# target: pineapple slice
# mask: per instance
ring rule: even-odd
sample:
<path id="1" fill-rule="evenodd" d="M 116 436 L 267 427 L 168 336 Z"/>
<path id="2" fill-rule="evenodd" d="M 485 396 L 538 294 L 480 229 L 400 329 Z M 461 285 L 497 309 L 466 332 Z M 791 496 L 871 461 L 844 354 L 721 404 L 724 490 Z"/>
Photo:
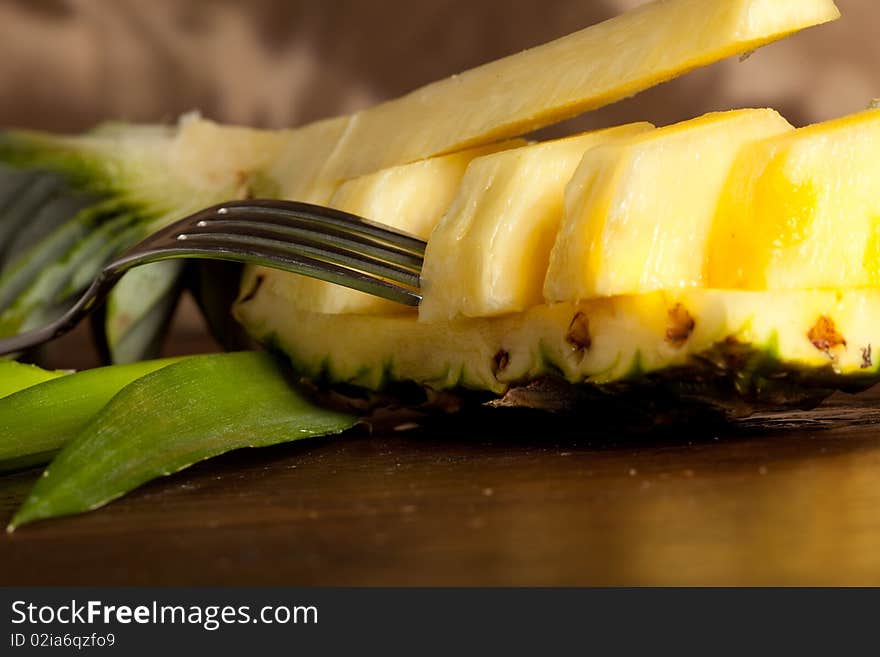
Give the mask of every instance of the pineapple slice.
<path id="1" fill-rule="evenodd" d="M 422 276 L 423 299 L 419 311 L 422 321 L 446 320 L 459 315 L 475 317 L 517 312 L 542 302 L 542 286 L 552 247 L 562 218 L 564 189 L 585 153 L 597 145 L 649 131 L 654 127 L 647 123 L 637 123 L 538 144 L 481 158 L 470 164 L 455 202 L 431 235 L 426 252 Z"/>
<path id="2" fill-rule="evenodd" d="M 251 195 L 277 193 L 281 186 L 281 180 L 269 182 L 263 172 L 289 150 L 295 131 L 284 131 L 272 132 L 243 127 L 222 125 L 193 115 L 183 117 L 174 138 L 167 146 L 166 165 L 171 178 L 180 186 L 190 190 L 203 190 L 217 199 L 217 190 L 224 189 L 239 199 Z M 146 197 L 151 199 L 162 196 L 152 191 Z M 174 199 L 175 210 L 179 207 L 182 199 Z M 168 181 L 160 180 L 156 183 L 166 185 Z"/>
<path id="3" fill-rule="evenodd" d="M 741 147 L 762 138 L 795 130 L 776 111 L 759 109 L 714 113 L 588 151 L 566 191 L 565 217 L 550 259 L 544 289 L 546 301 L 564 301 L 606 296 L 637 294 L 659 290 L 703 286 L 704 254 L 721 192 Z"/>
<path id="4" fill-rule="evenodd" d="M 392 226 L 426 240 L 451 203 L 468 166 L 473 159 L 526 144 L 525 140 L 511 140 L 498 144 L 486 146 L 387 169 L 346 182 L 339 187 L 328 202 L 332 207 Z M 397 313 L 412 311 L 409 307 L 379 298 L 348 288 L 311 278 L 260 267 L 248 269 L 242 290 L 252 289 L 258 279 L 262 285 L 272 286 L 281 291 L 289 303 L 313 312 L 366 314 Z"/>
<path id="5" fill-rule="evenodd" d="M 398 164 L 522 134 L 619 100 L 713 61 L 750 50 L 810 26 L 834 20 L 840 15 L 832 0 L 659 0 L 562 38 L 432 84 L 400 98 L 355 114 L 321 175 L 326 180 L 344 180 Z"/>
<path id="6" fill-rule="evenodd" d="M 869 111 L 810 126 L 751 145 L 745 149 L 723 194 L 706 261 L 706 280 L 712 287 L 754 289 L 788 289 L 875 286 L 880 284 L 880 110 Z"/>
<path id="7" fill-rule="evenodd" d="M 350 117 L 339 117 L 309 124 L 300 128 L 279 133 L 285 135 L 285 144 L 280 154 L 266 171 L 267 178 L 279 184 L 278 195 L 282 198 L 318 204 L 327 204 L 340 182 L 322 176 L 323 168 L 351 121 Z"/>

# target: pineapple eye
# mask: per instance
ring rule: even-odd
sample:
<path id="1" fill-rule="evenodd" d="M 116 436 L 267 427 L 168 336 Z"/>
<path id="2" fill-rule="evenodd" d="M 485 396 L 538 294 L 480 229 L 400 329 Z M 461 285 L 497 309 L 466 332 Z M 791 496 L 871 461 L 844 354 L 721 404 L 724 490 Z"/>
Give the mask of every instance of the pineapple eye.
<path id="1" fill-rule="evenodd" d="M 501 349 L 494 355 L 492 363 L 492 372 L 496 377 L 507 368 L 510 359 L 510 355 L 508 351 Z"/>
<path id="2" fill-rule="evenodd" d="M 569 325 L 565 340 L 575 352 L 582 354 L 591 348 L 592 344 L 592 337 L 590 333 L 589 319 L 584 313 L 579 311 L 575 315 Z"/>
<path id="3" fill-rule="evenodd" d="M 833 320 L 826 315 L 822 315 L 810 329 L 807 334 L 807 337 L 816 349 L 827 353 L 831 350 L 838 346 L 846 347 L 846 340 L 838 331 Z M 868 348 L 868 358 L 870 361 L 870 348 Z"/>
<path id="4" fill-rule="evenodd" d="M 245 303 L 255 298 L 259 290 L 264 282 L 265 277 L 261 275 L 256 276 L 252 285 L 251 289 L 242 295 L 238 301 L 238 303 Z"/>
<path id="5" fill-rule="evenodd" d="M 666 340 L 675 347 L 681 347 L 689 338 L 695 327 L 695 320 L 681 303 L 678 303 L 668 311 L 668 319 L 666 333 Z"/>

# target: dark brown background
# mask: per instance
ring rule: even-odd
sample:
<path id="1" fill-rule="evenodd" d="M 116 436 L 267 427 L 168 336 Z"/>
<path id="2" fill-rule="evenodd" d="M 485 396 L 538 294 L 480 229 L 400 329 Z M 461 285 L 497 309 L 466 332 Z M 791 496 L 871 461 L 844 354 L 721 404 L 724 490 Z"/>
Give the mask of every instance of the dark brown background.
<path id="1" fill-rule="evenodd" d="M 405 432 L 389 430 L 230 455 L 146 487 L 99 512 L 24 529 L 0 540 L 0 583 L 263 584 L 880 584 L 880 437 L 875 394 L 855 400 L 844 396 L 817 412 L 789 417 L 794 428 L 763 423 L 721 431 L 693 427 L 638 435 L 592 424 L 588 416 L 573 423 L 539 418 L 524 422 L 468 421 Z M 636 0 L 434 0 L 188 1 L 157 0 L 0 0 L 0 124 L 76 132 L 106 118 L 167 122 L 194 108 L 217 120 L 267 127 L 287 126 L 359 108 L 435 79 L 578 29 L 640 3 Z M 839 0 L 845 19 L 762 50 L 745 62 L 727 61 L 554 130 L 647 119 L 663 124 L 711 110 L 743 106 L 775 106 L 797 125 L 861 109 L 880 92 L 880 5 L 874 0 Z M 168 351 L 211 350 L 191 309 L 185 308 Z M 27 492 L 33 472 L 0 479 L 0 521 L 5 520 Z M 81 334 L 54 348 L 57 362 L 82 366 L 93 360 Z"/>

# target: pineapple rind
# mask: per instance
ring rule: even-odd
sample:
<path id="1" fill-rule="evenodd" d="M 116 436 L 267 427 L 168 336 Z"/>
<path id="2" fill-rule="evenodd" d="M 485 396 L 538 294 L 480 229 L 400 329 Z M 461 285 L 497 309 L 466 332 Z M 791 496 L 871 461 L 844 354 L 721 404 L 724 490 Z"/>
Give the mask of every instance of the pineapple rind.
<path id="1" fill-rule="evenodd" d="M 264 293 L 237 305 L 236 315 L 254 335 L 271 341 L 275 348 L 288 354 L 297 370 L 307 378 L 379 390 L 395 382 L 412 382 L 437 391 L 462 387 L 498 395 L 546 376 L 608 390 L 617 386 L 662 380 L 682 390 L 695 383 L 710 387 L 726 380 L 726 395 L 754 398 L 785 383 L 814 396 L 817 390 L 861 388 L 880 379 L 878 364 L 872 353 L 880 338 L 880 290 L 768 292 L 689 290 L 539 306 L 517 315 L 431 323 L 419 322 L 414 313 L 407 316 L 327 315 L 307 312 L 279 303 L 269 287 Z M 578 313 L 589 318 L 590 344 L 571 344 L 571 322 Z M 683 332 L 671 322 L 690 317 Z"/>

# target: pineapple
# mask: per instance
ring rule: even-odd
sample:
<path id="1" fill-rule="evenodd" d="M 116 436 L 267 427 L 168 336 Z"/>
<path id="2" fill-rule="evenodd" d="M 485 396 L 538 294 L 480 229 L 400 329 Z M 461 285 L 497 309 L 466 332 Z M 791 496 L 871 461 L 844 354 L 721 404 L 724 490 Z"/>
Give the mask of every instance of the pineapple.
<path id="1" fill-rule="evenodd" d="M 604 165 L 609 174 L 592 177 L 590 193 L 599 198 L 628 197 L 639 201 L 619 204 L 616 220 L 636 227 L 629 235 L 617 225 L 618 240 L 607 240 L 601 253 L 610 272 L 618 262 L 621 271 L 642 287 L 612 291 L 578 288 L 566 298 L 544 296 L 523 307 L 500 313 L 491 304 L 469 316 L 462 312 L 414 313 L 361 315 L 324 313 L 285 302 L 285 274 L 274 272 L 256 294 L 243 295 L 235 309 L 236 316 L 260 341 L 289 356 L 296 369 L 310 379 L 382 391 L 410 381 L 434 391 L 470 391 L 521 405 L 559 405 L 559 388 L 550 396 L 529 392 L 536 382 L 564 382 L 575 400 L 616 397 L 638 390 L 637 399 L 655 399 L 658 395 L 712 406 L 731 414 L 747 414 L 757 409 L 813 404 L 835 389 L 856 391 L 880 381 L 876 344 L 880 338 L 880 288 L 848 285 L 743 289 L 707 286 L 704 271 L 723 271 L 732 253 L 711 248 L 711 241 L 735 219 L 745 234 L 752 225 L 727 192 L 731 181 L 760 185 L 764 169 L 752 167 L 751 153 L 821 134 L 821 154 L 812 155 L 826 173 L 824 208 L 848 208 L 854 222 L 864 220 L 870 196 L 853 192 L 871 184 L 871 166 L 866 166 L 863 177 L 844 185 L 855 148 L 852 125 L 861 142 L 872 143 L 863 133 L 872 116 L 860 114 L 796 131 L 773 110 L 745 110 L 711 115 L 658 130 L 648 130 L 588 149 L 567 190 L 577 200 L 586 187 L 577 175 L 603 151 L 615 153 Z M 530 271 L 529 246 L 535 249 L 540 262 L 545 240 L 528 240 L 529 223 L 541 221 L 541 212 L 529 211 L 507 228 L 503 217 L 535 190 L 528 183 L 539 180 L 538 190 L 554 189 L 538 175 L 499 175 L 493 161 L 523 162 L 530 154 L 551 152 L 560 142 L 519 147 L 472 161 L 457 200 L 431 235 L 424 277 L 441 272 L 426 288 L 425 303 L 431 299 L 431 286 L 441 282 L 437 301 L 475 291 L 473 298 L 504 299 L 502 284 L 517 285 L 518 266 Z M 547 232 L 555 233 L 556 249 L 565 248 L 578 257 L 553 261 L 546 281 L 582 281 L 586 260 L 596 252 L 588 241 L 551 222 Z M 501 256 L 509 255 L 507 274 L 513 281 L 481 280 L 475 261 L 494 258 L 492 232 L 523 239 L 520 248 L 499 249 Z M 786 226 L 794 203 L 760 203 L 746 196 L 770 227 Z M 456 235 L 459 205 L 471 212 L 468 221 L 486 222 L 490 230 Z M 564 221 L 609 220 L 608 204 L 596 204 L 603 212 L 579 209 Z M 662 174 L 667 169 L 676 175 L 688 172 L 695 185 L 680 186 Z M 643 285 L 647 266 L 667 277 L 655 286 Z M 751 259 L 734 270 L 766 275 Z M 630 257 L 658 247 L 665 257 Z M 482 210 L 479 201 L 487 194 L 498 195 Z M 683 235 L 692 240 L 685 248 L 674 248 Z M 826 249 L 831 263 L 840 251 Z M 360 336 L 357 341 L 341 339 L 350 333 Z M 501 191 L 486 192 L 501 180 Z M 636 173 L 659 174 L 644 180 Z M 555 187 L 561 205 L 564 190 Z M 543 277 L 525 274 L 533 282 Z"/>
<path id="2" fill-rule="evenodd" d="M 287 354 L 304 377 L 380 391 L 402 381 L 436 391 L 460 390 L 511 400 L 540 382 L 555 381 L 576 394 L 602 398 L 645 388 L 741 411 L 760 406 L 811 403 L 836 388 L 857 389 L 878 379 L 875 357 L 880 296 L 859 273 L 871 269 L 874 232 L 859 233 L 856 246 L 819 248 L 835 217 L 835 203 L 854 231 L 870 227 L 871 207 L 855 174 L 869 159 L 871 132 L 869 115 L 796 131 L 772 110 L 746 110 L 704 117 L 665 129 L 637 123 L 537 145 L 510 139 L 538 127 L 596 108 L 721 58 L 747 51 L 839 16 L 833 0 L 658 0 L 604 23 L 436 83 L 368 110 L 291 130 L 257 131 L 186 117 L 177 127 L 110 125 L 76 138 L 15 131 L 0 134 L 0 178 L 0 331 L 18 331 L 59 313 L 107 258 L 150 231 L 204 206 L 228 199 L 263 196 L 333 205 L 429 238 L 420 313 L 280 271 L 252 268 L 245 273 L 234 314 L 254 337 Z M 104 331 L 113 357 L 140 358 L 153 346 L 178 289 L 179 264 L 131 271 L 108 304 Z M 810 267 L 838 277 L 802 272 L 795 259 L 807 253 Z M 746 262 L 733 266 L 730 248 L 749 253 Z M 803 207 L 808 217 L 789 230 L 787 222 Z M 759 220 L 763 227 L 751 235 L 742 230 Z M 857 250 L 862 260 L 842 266 Z M 782 190 L 767 204 L 767 190 Z"/>

